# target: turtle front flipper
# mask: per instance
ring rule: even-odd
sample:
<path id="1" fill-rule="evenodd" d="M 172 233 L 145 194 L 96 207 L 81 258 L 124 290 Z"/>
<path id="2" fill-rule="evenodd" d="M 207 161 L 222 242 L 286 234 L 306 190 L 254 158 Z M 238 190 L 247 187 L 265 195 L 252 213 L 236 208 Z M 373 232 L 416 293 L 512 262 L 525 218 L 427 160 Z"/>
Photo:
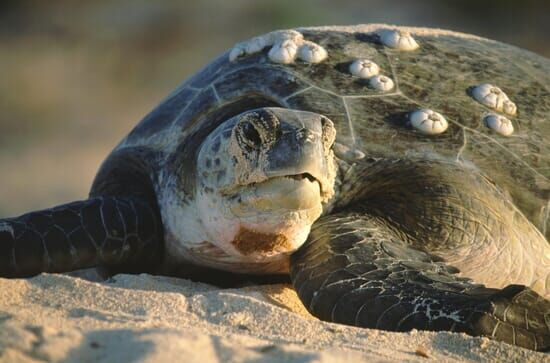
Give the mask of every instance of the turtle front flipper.
<path id="1" fill-rule="evenodd" d="M 457 269 L 444 263 L 440 258 L 414 248 L 400 240 L 386 224 L 378 218 L 352 213 L 331 215 L 320 219 L 314 226 L 307 242 L 291 257 L 291 279 L 303 303 L 312 314 L 323 320 L 356 326 L 396 331 L 407 331 L 412 329 L 463 332 L 477 336 L 484 336 L 534 350 L 550 350 L 550 303 L 528 287 L 511 285 L 501 290 L 488 288 L 457 276 Z"/>
<path id="2" fill-rule="evenodd" d="M 147 202 L 136 197 L 116 197 L 104 196 L 71 203 L 44 210 L 29 213 L 19 217 L 0 220 L 0 277 L 27 277 L 43 272 L 63 272 L 100 265 L 119 267 L 132 270 L 132 266 L 139 266 L 142 271 L 146 266 L 158 263 L 162 247 L 162 227 L 158 211 Z"/>

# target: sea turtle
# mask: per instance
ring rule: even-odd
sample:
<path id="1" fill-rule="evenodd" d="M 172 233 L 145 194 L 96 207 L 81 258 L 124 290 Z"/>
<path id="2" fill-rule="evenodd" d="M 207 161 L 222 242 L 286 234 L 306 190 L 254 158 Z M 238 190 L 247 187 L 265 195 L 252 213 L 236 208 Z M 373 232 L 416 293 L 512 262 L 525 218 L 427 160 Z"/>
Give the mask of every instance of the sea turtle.
<path id="1" fill-rule="evenodd" d="M 118 271 L 190 271 L 196 266 L 248 274 L 288 274 L 307 310 L 322 320 L 386 330 L 445 330 L 480 335 L 537 350 L 550 349 L 550 272 L 549 219 L 550 61 L 540 56 L 496 41 L 439 30 L 367 25 L 352 27 L 323 27 L 276 31 L 236 45 L 177 88 L 130 132 L 107 158 L 97 174 L 88 199 L 0 221 L 0 276 L 27 277 L 44 271 L 58 272 L 103 265 Z"/>

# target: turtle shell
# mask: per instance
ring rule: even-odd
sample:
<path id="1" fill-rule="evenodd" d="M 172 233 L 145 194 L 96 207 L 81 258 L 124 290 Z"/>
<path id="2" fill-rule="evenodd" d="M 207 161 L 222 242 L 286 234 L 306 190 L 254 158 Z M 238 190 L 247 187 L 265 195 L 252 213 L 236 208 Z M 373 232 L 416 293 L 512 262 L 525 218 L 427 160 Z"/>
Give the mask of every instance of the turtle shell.
<path id="1" fill-rule="evenodd" d="M 321 45 L 329 55 L 319 64 L 297 60 L 286 64 L 276 63 L 270 59 L 268 44 L 252 53 L 230 60 L 230 50 L 222 55 L 181 85 L 137 125 L 115 151 L 138 147 L 152 151 L 156 156 L 150 172 L 156 175 L 162 172 L 181 174 L 192 171 L 194 152 L 208 133 L 226 119 L 247 110 L 259 107 L 276 106 L 320 113 L 330 118 L 336 126 L 338 143 L 354 148 L 373 158 L 402 158 L 427 155 L 454 159 L 458 162 L 473 164 L 510 195 L 518 207 L 549 239 L 550 233 L 549 219 L 550 211 L 550 119 L 550 60 L 532 53 L 503 43 L 468 35 L 432 29 L 391 27 L 380 25 L 365 25 L 352 27 L 297 28 L 305 40 Z M 514 134 L 506 136 L 495 132 L 484 123 L 484 117 L 493 110 L 472 98 L 472 86 L 489 83 L 501 88 L 518 107 L 514 116 L 508 116 L 514 128 Z M 350 64 L 358 59 L 367 59 L 378 64 L 381 73 L 393 80 L 394 88 L 388 91 L 374 90 L 367 80 L 351 75 Z M 411 112 L 419 109 L 430 109 L 442 114 L 448 123 L 448 128 L 438 135 L 427 135 L 412 127 L 409 121 Z M 409 31 L 420 46 L 415 50 L 405 51 L 383 45 L 380 33 L 394 29 Z"/>

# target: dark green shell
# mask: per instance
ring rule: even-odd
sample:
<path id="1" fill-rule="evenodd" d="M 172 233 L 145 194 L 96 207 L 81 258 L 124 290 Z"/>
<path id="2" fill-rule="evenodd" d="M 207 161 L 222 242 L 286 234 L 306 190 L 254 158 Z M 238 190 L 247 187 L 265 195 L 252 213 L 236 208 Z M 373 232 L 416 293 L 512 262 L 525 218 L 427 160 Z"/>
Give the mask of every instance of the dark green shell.
<path id="1" fill-rule="evenodd" d="M 188 154 L 217 125 L 229 117 L 251 108 L 267 106 L 277 106 L 310 111 L 326 115 L 336 124 L 337 141 L 346 145 L 353 145 L 369 157 L 378 158 L 428 154 L 474 164 L 499 186 L 507 191 L 521 210 L 548 238 L 550 234 L 549 218 L 550 210 L 550 121 L 550 61 L 533 53 L 495 41 L 447 32 L 432 31 L 431 35 L 424 29 L 409 29 L 421 47 L 408 53 L 383 46 L 375 32 L 367 32 L 362 28 L 334 28 L 300 29 L 305 39 L 321 44 L 328 52 L 328 58 L 317 65 L 298 61 L 289 65 L 275 64 L 267 58 L 268 47 L 261 52 L 229 61 L 227 52 L 184 83 L 140 123 L 116 149 L 138 146 L 147 148 L 159 155 L 155 160 L 154 173 L 190 162 Z M 514 135 L 507 137 L 497 134 L 484 125 L 483 116 L 490 110 L 473 99 L 468 92 L 471 87 L 482 83 L 490 83 L 502 88 L 518 108 L 517 116 L 510 117 L 515 129 Z M 349 63 L 358 58 L 367 58 L 378 64 L 382 73 L 392 78 L 396 86 L 394 90 L 384 93 L 370 89 L 365 81 L 352 76 L 348 71 Z M 408 126 L 408 114 L 419 108 L 428 108 L 443 114 L 450 126 L 442 135 L 425 136 Z"/>

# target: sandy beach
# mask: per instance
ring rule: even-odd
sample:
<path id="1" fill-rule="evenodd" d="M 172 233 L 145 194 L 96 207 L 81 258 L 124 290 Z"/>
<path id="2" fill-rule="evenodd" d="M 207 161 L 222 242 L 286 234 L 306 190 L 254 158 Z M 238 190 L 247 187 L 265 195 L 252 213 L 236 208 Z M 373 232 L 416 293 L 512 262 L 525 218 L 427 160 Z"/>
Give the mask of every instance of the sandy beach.
<path id="1" fill-rule="evenodd" d="M 146 275 L 117 275 L 104 282 L 95 282 L 65 275 L 43 274 L 30 279 L 0 279 L 0 362 L 163 362 L 174 361 L 207 363 L 214 362 L 419 362 L 429 361 L 450 362 L 504 361 L 509 362 L 541 362 L 548 359 L 547 355 L 480 338 L 475 338 L 462 334 L 416 331 L 397 333 L 357 328 L 322 322 L 309 315 L 302 306 L 291 286 L 283 285 L 250 286 L 237 289 L 224 289 L 183 279 Z"/>

